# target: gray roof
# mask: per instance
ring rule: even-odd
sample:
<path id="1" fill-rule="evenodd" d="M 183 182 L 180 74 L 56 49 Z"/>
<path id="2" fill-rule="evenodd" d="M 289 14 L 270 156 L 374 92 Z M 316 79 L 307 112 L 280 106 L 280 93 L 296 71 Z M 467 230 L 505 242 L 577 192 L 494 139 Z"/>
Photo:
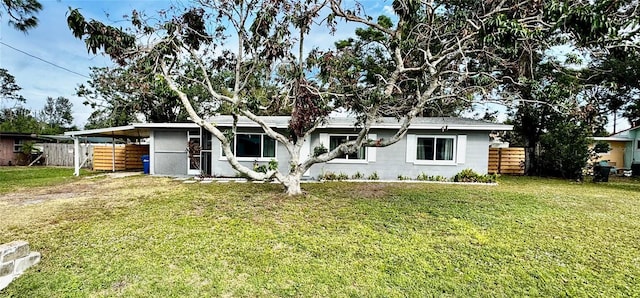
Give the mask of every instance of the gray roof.
<path id="1" fill-rule="evenodd" d="M 417 117 L 412 120 L 410 127 L 412 129 L 438 129 L 461 130 L 485 130 L 489 131 L 498 130 L 512 130 L 514 126 L 472 119 L 452 117 Z M 325 125 L 319 128 L 354 128 L 357 119 L 348 117 L 330 117 Z M 402 120 L 391 117 L 384 117 L 372 125 L 372 128 L 391 129 L 396 129 L 400 127 Z M 269 116 L 267 117 L 260 117 L 275 128 L 287 128 L 290 116 Z M 209 119 L 209 121 L 220 126 L 231 126 L 234 119 L 230 116 L 224 116 L 217 116 Z M 245 117 L 240 117 L 238 121 L 238 126 L 247 127 L 257 127 L 259 125 Z"/>
<path id="2" fill-rule="evenodd" d="M 149 138 L 151 130 L 158 129 L 197 129 L 198 125 L 191 123 L 136 123 L 126 126 L 114 127 L 89 130 L 64 132 L 68 136 L 89 136 L 133 138 Z M 499 124 L 479 120 L 451 117 L 418 117 L 413 119 L 410 127 L 411 129 L 464 130 L 495 131 L 510 130 L 514 129 L 512 125 Z M 325 125 L 319 128 L 354 128 L 356 121 L 354 118 L 344 117 L 330 117 Z M 263 116 L 262 119 L 268 123 L 270 127 L 283 129 L 288 127 L 290 116 Z M 372 125 L 372 128 L 383 129 L 396 129 L 400 127 L 400 120 L 392 117 L 384 117 Z M 211 117 L 208 121 L 218 126 L 231 126 L 233 123 L 233 117 L 226 115 Z M 238 127 L 259 127 L 259 125 L 245 117 L 238 118 Z"/>

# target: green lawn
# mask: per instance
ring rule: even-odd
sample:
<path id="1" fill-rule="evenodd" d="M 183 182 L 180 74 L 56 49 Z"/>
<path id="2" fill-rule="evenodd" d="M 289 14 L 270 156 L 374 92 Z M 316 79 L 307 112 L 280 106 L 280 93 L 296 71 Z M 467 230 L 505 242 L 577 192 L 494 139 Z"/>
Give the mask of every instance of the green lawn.
<path id="1" fill-rule="evenodd" d="M 188 184 L 166 178 L 137 176 L 126 178 L 77 178 L 40 188 L 27 180 L 16 183 L 25 185 L 0 198 L 0 243 L 21 239 L 29 241 L 33 250 L 42 252 L 42 261 L 4 290 L 0 295 L 21 297 L 118 296 L 130 297 L 283 296 L 386 296 L 390 297 L 467 296 L 640 296 L 640 182 L 622 179 L 599 184 L 546 179 L 501 177 L 500 186 L 472 185 L 355 183 L 341 182 L 303 185 L 309 196 L 292 198 L 282 196 L 279 185 L 234 183 Z M 0 190 L 7 181 L 9 168 L 0 170 Z"/>

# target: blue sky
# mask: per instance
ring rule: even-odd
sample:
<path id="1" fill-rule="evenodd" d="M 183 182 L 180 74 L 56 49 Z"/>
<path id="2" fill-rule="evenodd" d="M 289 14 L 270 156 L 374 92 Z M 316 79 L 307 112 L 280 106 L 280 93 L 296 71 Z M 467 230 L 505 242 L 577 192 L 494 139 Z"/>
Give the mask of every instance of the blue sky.
<path id="1" fill-rule="evenodd" d="M 90 72 L 88 67 L 95 66 L 112 66 L 111 60 L 99 55 L 88 54 L 83 41 L 74 38 L 66 23 L 66 16 L 69 7 L 80 8 L 85 17 L 90 18 L 117 25 L 117 21 L 122 20 L 122 15 L 130 13 L 132 9 L 143 10 L 149 12 L 168 7 L 172 2 L 163 0 L 141 0 L 135 1 L 113 0 L 101 1 L 41 0 L 44 9 L 37 15 L 39 19 L 39 26 L 26 34 L 16 31 L 7 24 L 7 20 L 3 18 L 0 25 L 0 39 L 3 43 L 88 77 Z M 61 96 L 69 98 L 73 104 L 74 124 L 82 128 L 91 112 L 90 108 L 82 104 L 83 100 L 75 95 L 75 89 L 79 84 L 87 82 L 87 78 L 56 67 L 0 44 L 0 68 L 5 68 L 15 77 L 18 85 L 23 88 L 20 93 L 27 99 L 25 106 L 33 110 L 39 110 L 43 108 L 47 97 L 56 97 Z"/>
<path id="2" fill-rule="evenodd" d="M 73 37 L 66 23 L 66 16 L 69 7 L 79 8 L 85 17 L 99 20 L 118 27 L 120 21 L 124 27 L 127 23 L 122 21 L 122 16 L 129 13 L 134 9 L 152 14 L 157 10 L 167 8 L 172 4 L 180 3 L 185 4 L 190 0 L 50 0 L 40 0 L 44 7 L 38 15 L 40 25 L 26 34 L 16 31 L 7 24 L 6 17 L 0 21 L 0 42 L 75 72 L 73 73 L 51 65 L 1 44 L 0 45 L 0 68 L 5 68 L 15 77 L 18 85 L 22 87 L 21 93 L 27 100 L 25 106 L 33 111 L 42 109 L 48 97 L 62 96 L 70 99 L 73 104 L 74 124 L 82 128 L 91 112 L 91 108 L 82 104 L 83 99 L 75 96 L 75 90 L 79 84 L 86 83 L 90 66 L 113 66 L 112 62 L 100 54 L 94 55 L 87 52 L 84 42 Z M 326 29 L 314 30 L 313 34 L 306 39 L 309 46 L 330 47 L 334 40 L 345 38 L 353 34 L 355 27 L 343 27 L 334 35 L 329 35 Z M 388 12 L 390 1 L 369 1 L 365 8 L 369 14 Z M 624 127 L 628 126 L 625 120 L 619 119 L 618 124 Z M 478 110 L 484 110 L 484 105 L 479 105 Z"/>

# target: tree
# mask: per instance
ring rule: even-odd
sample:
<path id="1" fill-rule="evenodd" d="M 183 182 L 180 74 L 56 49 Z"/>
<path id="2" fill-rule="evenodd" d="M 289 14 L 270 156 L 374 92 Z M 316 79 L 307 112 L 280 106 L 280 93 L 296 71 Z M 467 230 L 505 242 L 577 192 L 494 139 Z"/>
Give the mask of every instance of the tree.
<path id="1" fill-rule="evenodd" d="M 72 108 L 72 104 L 69 99 L 62 97 L 53 98 L 49 96 L 43 109 L 40 113 L 40 121 L 46 126 L 41 133 L 48 134 L 57 134 L 62 133 L 68 129 L 73 123 Z"/>
<path id="2" fill-rule="evenodd" d="M 5 108 L 0 111 L 0 131 L 6 132 L 29 133 L 38 133 L 40 129 L 40 124 L 36 118 L 30 110 L 22 107 L 17 107 L 13 108 Z"/>
<path id="3" fill-rule="evenodd" d="M 1 7 L 9 18 L 8 23 L 14 27 L 17 30 L 24 32 L 37 26 L 38 20 L 35 14 L 42 10 L 42 5 L 36 0 L 2 0 L 0 3 Z M 2 15 L 2 11 L 0 11 L 0 18 Z"/>
<path id="4" fill-rule="evenodd" d="M 529 58 L 538 48 L 544 48 L 542 37 L 553 36 L 557 39 L 576 40 L 577 46 L 588 47 L 591 40 L 605 35 L 600 26 L 582 28 L 573 23 L 592 17 L 582 13 L 595 4 L 583 0 L 573 4 L 553 1 L 448 1 L 441 3 L 407 0 L 392 1 L 393 17 L 366 15 L 362 6 L 356 2 L 352 8 L 338 0 L 316 1 L 225 1 L 201 0 L 184 10 L 158 14 L 155 18 L 165 18 L 158 24 L 149 24 L 145 14 L 135 11 L 130 16 L 132 28 L 122 29 L 87 20 L 76 10 L 71 11 L 67 21 L 74 35 L 85 40 L 89 52 L 103 51 L 119 64 L 144 63 L 155 77 L 162 79 L 178 97 L 193 121 L 213 134 L 221 143 L 227 159 L 233 168 L 249 178 L 259 180 L 274 179 L 282 184 L 289 195 L 301 194 L 300 180 L 304 172 L 314 164 L 326 162 L 344 154 L 355 153 L 361 146 L 389 146 L 403 138 L 412 120 L 434 102 L 472 102 L 480 99 L 505 101 L 518 94 L 502 86 L 508 82 L 517 82 L 532 69 Z M 284 146 L 290 157 L 289 172 L 281 173 L 274 167 L 260 173 L 239 163 L 230 147 L 235 127 L 230 131 L 224 131 L 201 117 L 193 107 L 185 89 L 197 83 L 208 91 L 208 100 L 219 106 L 226 103 L 234 116 L 244 116 L 258 124 L 266 134 Z M 302 160 L 299 154 L 303 143 L 333 110 L 345 110 L 358 117 L 358 138 L 348 141 L 327 152 Z M 330 30 L 337 30 L 343 20 L 361 27 L 354 38 L 337 43 L 335 48 L 305 51 L 307 38 L 320 20 L 327 20 Z M 383 115 L 396 115 L 402 127 L 389 139 L 367 140 L 370 128 Z M 288 131 L 275 131 L 257 115 L 270 107 L 291 112 Z M 187 75 L 178 68 L 186 58 L 199 67 L 199 73 Z M 210 79 L 224 73 L 231 73 L 228 84 L 215 85 Z M 602 1 L 612 5 L 608 12 L 628 13 L 618 1 Z"/>
<path id="5" fill-rule="evenodd" d="M 12 102 L 13 104 L 22 103 L 26 101 L 24 97 L 18 93 L 22 88 L 16 84 L 14 76 L 9 73 L 6 69 L 0 68 L 0 96 L 1 102 L 4 107 L 8 102 Z"/>
<path id="6" fill-rule="evenodd" d="M 84 104 L 91 106 L 94 110 L 88 121 L 87 127 L 94 128 L 127 125 L 141 118 L 145 122 L 159 123 L 182 122 L 188 121 L 186 113 L 175 93 L 169 89 L 164 81 L 145 71 L 140 71 L 140 65 L 131 65 L 127 67 L 110 67 L 92 68 L 91 78 L 86 85 L 82 84 L 76 89 L 77 95 L 86 98 Z M 210 113 L 199 102 L 199 98 L 206 98 L 206 92 L 200 86 L 194 85 L 187 92 L 193 106 L 201 109 L 197 111 Z M 187 72 L 199 71 L 192 63 L 188 63 L 182 66 L 182 71 Z"/>

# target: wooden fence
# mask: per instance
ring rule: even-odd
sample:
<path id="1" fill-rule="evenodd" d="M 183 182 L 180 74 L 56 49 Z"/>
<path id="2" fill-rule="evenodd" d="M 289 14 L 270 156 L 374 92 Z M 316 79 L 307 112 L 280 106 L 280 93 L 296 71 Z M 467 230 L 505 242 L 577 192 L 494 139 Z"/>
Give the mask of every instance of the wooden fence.
<path id="1" fill-rule="evenodd" d="M 74 145 L 66 143 L 38 143 L 37 146 L 42 147 L 42 151 L 44 155 L 44 164 L 48 166 L 60 166 L 73 167 L 74 163 Z M 81 160 L 82 161 L 88 156 L 92 155 L 92 145 L 86 144 L 81 144 L 80 148 Z"/>
<path id="2" fill-rule="evenodd" d="M 524 148 L 490 148 L 489 153 L 489 157 L 488 172 L 491 173 L 506 174 L 519 175 L 523 175 L 524 171 L 525 153 Z"/>
<path id="3" fill-rule="evenodd" d="M 148 145 L 130 145 L 116 146 L 115 149 L 111 146 L 94 147 L 93 152 L 93 170 L 103 170 L 107 171 L 116 170 L 138 170 L 143 168 L 142 160 L 141 159 L 142 155 L 149 154 L 149 149 Z"/>

